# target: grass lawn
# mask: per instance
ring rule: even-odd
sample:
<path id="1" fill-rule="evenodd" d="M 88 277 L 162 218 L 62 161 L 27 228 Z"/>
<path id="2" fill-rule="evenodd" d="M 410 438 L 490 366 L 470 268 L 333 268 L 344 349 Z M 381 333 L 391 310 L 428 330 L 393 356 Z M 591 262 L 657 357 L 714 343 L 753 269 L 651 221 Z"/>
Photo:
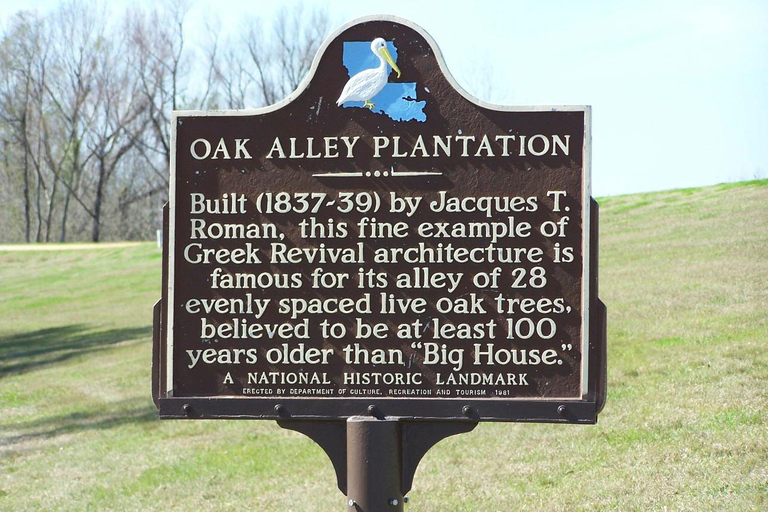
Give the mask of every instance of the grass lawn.
<path id="1" fill-rule="evenodd" d="M 609 373 L 608 402 L 597 426 L 481 424 L 473 432 L 443 440 L 422 459 L 406 510 L 435 511 L 512 510 L 755 510 L 768 509 L 768 180 L 601 199 L 600 297 L 608 306 Z M 154 243 L 82 249 L 15 251 L 0 248 L 0 510 L 343 510 L 345 502 L 326 454 L 307 438 L 266 421 L 159 421 L 150 397 L 152 304 L 160 297 L 160 253 Z"/>

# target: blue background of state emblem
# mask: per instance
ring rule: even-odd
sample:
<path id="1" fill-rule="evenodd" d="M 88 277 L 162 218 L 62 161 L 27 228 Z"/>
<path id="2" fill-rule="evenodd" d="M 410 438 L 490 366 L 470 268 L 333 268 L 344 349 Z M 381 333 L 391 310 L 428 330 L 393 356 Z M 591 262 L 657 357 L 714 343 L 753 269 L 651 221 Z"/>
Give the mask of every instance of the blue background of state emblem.
<path id="1" fill-rule="evenodd" d="M 427 101 L 417 101 L 416 82 L 402 82 L 394 83 L 388 82 L 380 92 L 370 100 L 376 105 L 371 112 L 386 115 L 396 121 L 414 121 L 426 122 L 426 116 L 424 109 Z M 379 66 L 379 60 L 371 51 L 371 42 L 343 42 L 343 52 L 342 61 L 348 72 L 349 78 L 361 71 Z M 343 104 L 343 108 L 363 108 L 364 102 L 360 101 L 350 101 Z M 387 47 L 396 63 L 398 56 L 397 49 L 391 41 L 387 41 Z M 388 73 L 391 73 L 391 67 L 387 64 Z"/>

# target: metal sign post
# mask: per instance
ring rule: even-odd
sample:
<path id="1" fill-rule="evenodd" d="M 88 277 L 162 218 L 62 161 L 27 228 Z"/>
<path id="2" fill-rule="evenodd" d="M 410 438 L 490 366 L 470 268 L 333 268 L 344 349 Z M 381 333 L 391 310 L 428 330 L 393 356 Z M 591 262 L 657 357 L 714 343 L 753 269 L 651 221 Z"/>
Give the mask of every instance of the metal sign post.
<path id="1" fill-rule="evenodd" d="M 597 294 L 598 207 L 590 195 L 590 109 L 586 107 L 509 107 L 486 104 L 466 95 L 449 75 L 435 42 L 418 27 L 395 17 L 361 19 L 342 27 L 323 44 L 303 85 L 283 102 L 258 110 L 173 112 L 170 198 L 163 220 L 163 296 L 154 309 L 153 394 L 161 418 L 275 419 L 283 427 L 302 432 L 322 446 L 335 466 L 339 487 L 356 510 L 400 510 L 421 456 L 443 437 L 471 430 L 480 420 L 594 424 L 606 398 L 605 309 Z"/>
<path id="2" fill-rule="evenodd" d="M 454 422 L 437 421 L 427 422 L 377 417 L 376 407 L 371 406 L 369 416 L 353 416 L 344 421 L 316 421 L 278 420 L 279 426 L 303 433 L 321 446 L 333 463 L 337 476 L 338 487 L 348 498 L 347 504 L 352 510 L 367 511 L 387 511 L 402 510 L 406 494 L 410 491 L 418 464 L 427 451 L 439 441 L 452 435 L 469 432 L 478 424 L 474 421 Z"/>

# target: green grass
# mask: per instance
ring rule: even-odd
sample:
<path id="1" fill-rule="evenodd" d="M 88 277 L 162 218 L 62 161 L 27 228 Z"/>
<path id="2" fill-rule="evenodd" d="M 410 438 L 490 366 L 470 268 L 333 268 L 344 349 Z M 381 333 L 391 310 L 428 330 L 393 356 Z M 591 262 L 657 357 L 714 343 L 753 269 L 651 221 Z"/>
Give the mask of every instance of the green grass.
<path id="1" fill-rule="evenodd" d="M 420 465 L 406 509 L 436 511 L 509 510 L 755 510 L 768 508 L 768 182 L 762 181 L 600 199 L 600 296 L 608 307 L 609 369 L 608 402 L 597 426 L 481 424 L 475 431 L 445 440 L 430 451 Z M 0 252 L 0 510 L 341 510 L 345 505 L 328 458 L 310 440 L 267 421 L 158 421 L 149 395 L 152 305 L 159 297 L 160 254 L 153 244 L 97 250 Z"/>

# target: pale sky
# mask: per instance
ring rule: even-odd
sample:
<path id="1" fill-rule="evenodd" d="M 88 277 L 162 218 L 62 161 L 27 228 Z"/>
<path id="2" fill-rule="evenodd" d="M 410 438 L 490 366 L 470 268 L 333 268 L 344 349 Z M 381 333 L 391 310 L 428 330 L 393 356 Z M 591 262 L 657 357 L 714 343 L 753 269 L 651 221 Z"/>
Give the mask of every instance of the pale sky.
<path id="1" fill-rule="evenodd" d="M 510 0 L 474 2 L 395 0 L 377 3 L 346 0 L 304 0 L 304 8 L 326 7 L 334 29 L 346 21 L 365 15 L 392 14 L 414 22 L 428 32 L 438 44 L 455 79 L 470 92 L 484 100 L 509 105 L 592 105 L 593 196 L 602 196 L 716 184 L 768 176 L 768 0 L 632 1 L 580 1 Z M 197 0 L 189 15 L 190 29 L 217 15 L 225 32 L 236 31 L 244 14 L 270 18 L 281 5 L 291 5 L 292 1 Z M 37 8 L 44 12 L 60 3 L 52 0 L 0 0 L 0 23 L 18 9 Z M 126 5 L 156 5 L 145 0 L 121 0 L 108 3 L 117 10 Z"/>

